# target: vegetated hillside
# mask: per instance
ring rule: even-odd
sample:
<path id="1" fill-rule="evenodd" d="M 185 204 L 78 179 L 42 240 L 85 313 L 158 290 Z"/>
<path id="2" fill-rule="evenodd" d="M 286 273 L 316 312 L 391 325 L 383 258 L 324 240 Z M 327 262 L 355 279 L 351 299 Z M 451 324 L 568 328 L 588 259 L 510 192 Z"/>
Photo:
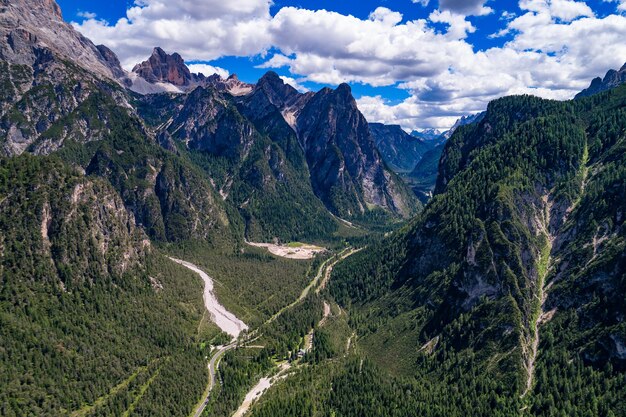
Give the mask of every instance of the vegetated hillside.
<path id="1" fill-rule="evenodd" d="M 510 415 L 513 409 L 529 415 L 623 415 L 626 389 L 625 329 L 623 304 L 626 295 L 625 230 L 626 139 L 626 86 L 590 98 L 573 102 L 554 102 L 527 96 L 509 97 L 492 102 L 482 122 L 460 128 L 448 142 L 441 160 L 436 196 L 414 223 L 381 244 L 357 254 L 335 268 L 330 293 L 351 310 L 352 320 L 359 330 L 360 345 L 375 362 L 398 375 L 431 382 L 432 393 L 456 388 L 449 401 L 457 405 L 448 415 Z M 455 403 L 458 394 L 463 400 Z"/>
<path id="2" fill-rule="evenodd" d="M 187 413 L 200 395 L 206 376 L 201 350 L 194 343 L 197 323 L 202 315 L 201 285 L 193 275 L 163 259 L 150 245 L 145 234 L 137 226 L 113 187 L 102 179 L 85 176 L 56 158 L 23 156 L 0 161 L 0 319 L 0 405 L 0 414 L 7 416 L 38 415 L 66 415 L 82 409 L 81 415 L 119 415 L 133 403 L 140 415 L 169 415 Z M 153 396 L 161 399 L 158 404 L 148 400 Z"/>
<path id="3" fill-rule="evenodd" d="M 87 416 L 114 415 L 187 416 L 207 385 L 206 356 L 216 330 L 203 319 L 202 286 L 199 276 L 169 261 L 157 247 L 160 242 L 202 241 L 208 251 L 217 247 L 232 254 L 238 241 L 243 240 L 243 223 L 237 211 L 223 201 L 206 173 L 186 156 L 161 147 L 131 106 L 131 96 L 103 64 L 103 52 L 61 20 L 55 1 L 37 0 L 38 6 L 19 0 L 0 6 L 1 32 L 10 38 L 1 40 L 0 81 L 3 86 L 0 96 L 0 340 L 0 415 L 70 415 Z M 267 269 L 275 273 L 274 259 L 262 259 Z M 56 42 L 44 42 L 52 32 Z M 74 52 L 85 60 L 75 63 Z M 293 267 L 299 273 L 307 264 Z M 279 308 L 271 304 L 269 313 Z M 295 292 L 304 285 L 294 285 Z"/>
<path id="4" fill-rule="evenodd" d="M 431 149 L 433 145 L 423 140 L 408 134 L 398 125 L 386 125 L 379 123 L 370 123 L 369 126 L 377 148 L 388 166 L 397 173 L 404 173 L 411 172 L 426 153 Z"/>
<path id="5" fill-rule="evenodd" d="M 411 187 L 421 201 L 426 202 L 432 197 L 437 180 L 439 162 L 445 146 L 445 144 L 440 144 L 425 153 L 411 172 L 404 177 L 407 182 Z"/>
<path id="6" fill-rule="evenodd" d="M 237 227 L 237 219 L 231 222 L 228 208 L 212 185 L 208 176 L 189 161 L 162 148 L 143 132 L 140 121 L 116 109 L 106 95 L 98 94 L 93 99 L 94 107 L 111 110 L 113 127 L 104 139 L 83 145 L 68 141 L 58 154 L 69 163 L 79 165 L 87 175 L 92 175 L 107 179 L 117 190 L 138 223 L 153 240 L 174 242 L 191 239 L 217 242 L 233 240 Z"/>

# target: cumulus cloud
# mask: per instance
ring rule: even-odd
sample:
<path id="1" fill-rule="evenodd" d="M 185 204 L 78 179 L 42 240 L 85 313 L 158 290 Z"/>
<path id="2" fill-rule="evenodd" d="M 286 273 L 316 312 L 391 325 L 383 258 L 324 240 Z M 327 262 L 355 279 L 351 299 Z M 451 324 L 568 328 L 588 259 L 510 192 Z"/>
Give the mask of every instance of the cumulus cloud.
<path id="1" fill-rule="evenodd" d="M 519 4 L 520 9 L 543 15 L 566 22 L 570 22 L 579 17 L 593 17 L 594 15 L 593 11 L 585 2 L 568 0 L 521 0 Z"/>
<path id="2" fill-rule="evenodd" d="M 124 67 L 129 68 L 148 57 L 153 47 L 159 46 L 167 50 L 175 50 L 188 59 L 207 61 L 226 55 L 244 56 L 257 54 L 269 47 L 271 43 L 267 27 L 271 17 L 269 11 L 271 0 L 233 0 L 229 1 L 217 0 L 135 0 L 134 6 L 127 10 L 126 16 L 113 24 L 100 20 L 88 19 L 80 24 L 74 23 L 76 28 L 97 43 L 104 43 L 118 54 Z"/>
<path id="3" fill-rule="evenodd" d="M 394 26 L 401 22 L 403 17 L 401 13 L 393 11 L 387 8 L 383 7 L 379 7 L 371 13 L 370 12 L 369 19 L 375 21 L 381 22 L 385 25 L 390 26 Z"/>
<path id="4" fill-rule="evenodd" d="M 437 23 L 444 23 L 448 25 L 448 30 L 446 34 L 450 39 L 462 39 L 466 38 L 468 33 L 473 33 L 476 29 L 470 22 L 466 20 L 465 16 L 454 14 L 449 11 L 442 11 L 436 10 L 429 17 L 429 21 Z"/>
<path id="5" fill-rule="evenodd" d="M 406 129 L 431 127 L 448 128 L 459 116 L 484 110 L 490 100 L 504 95 L 528 93 L 556 99 L 567 99 L 588 85 L 590 79 L 622 64 L 626 57 L 626 16 L 617 14 L 599 18 L 584 1 L 564 0 L 520 0 L 517 16 L 509 12 L 502 15 L 505 28 L 499 35 L 507 34 L 511 37 L 505 45 L 478 51 L 466 39 L 477 30 L 466 16 L 489 13 L 486 1 L 440 0 L 438 9 L 427 18 L 405 21 L 402 14 L 387 7 L 378 7 L 365 19 L 329 11 L 284 7 L 271 16 L 269 10 L 270 0 L 193 0 L 137 0 L 125 17 L 112 25 L 92 18 L 75 26 L 94 41 L 107 44 L 118 54 L 127 69 L 146 58 L 154 45 L 178 52 L 189 61 L 208 61 L 223 56 L 265 56 L 262 68 L 287 68 L 291 74 L 285 81 L 300 89 L 305 81 L 336 85 L 342 82 L 362 83 L 374 86 L 395 86 L 409 91 L 410 97 L 400 103 L 390 103 L 381 97 L 361 97 L 359 107 L 370 120 L 401 124 Z M 217 72 L 217 68 L 206 66 L 201 71 Z M 423 5 L 428 1 L 412 0 Z"/>

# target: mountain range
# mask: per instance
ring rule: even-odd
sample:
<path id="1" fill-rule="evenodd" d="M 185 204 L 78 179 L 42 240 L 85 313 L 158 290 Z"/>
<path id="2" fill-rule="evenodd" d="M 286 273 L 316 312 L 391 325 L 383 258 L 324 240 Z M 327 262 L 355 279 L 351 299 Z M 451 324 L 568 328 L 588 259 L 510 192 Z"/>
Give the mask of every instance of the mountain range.
<path id="1" fill-rule="evenodd" d="M 449 132 L 427 131 L 407 133 L 401 127 L 367 122 L 347 84 L 302 94 L 272 71 L 251 85 L 231 76 L 192 74 L 180 55 L 155 48 L 148 59 L 126 72 L 111 48 L 95 45 L 65 22 L 55 0 L 0 0 L 0 351 L 0 415 L 140 416 L 232 415 L 256 383 L 276 384 L 251 406 L 251 416 L 604 416 L 626 416 L 626 225 L 626 90 L 624 70 L 611 71 L 569 102 L 528 96 L 503 97 L 490 103 L 486 112 L 461 118 Z M 251 326 L 235 343 L 216 326 L 202 301 L 212 295 Z M 197 274 L 179 259 L 191 260 L 210 273 L 204 294 Z M 311 247 L 298 241 L 316 242 L 314 259 L 297 258 Z"/>
<path id="2" fill-rule="evenodd" d="M 612 69 L 608 71 L 604 78 L 598 77 L 593 79 L 589 87 L 577 94 L 575 98 L 578 99 L 591 96 L 616 87 L 626 82 L 626 64 L 619 70 Z"/>

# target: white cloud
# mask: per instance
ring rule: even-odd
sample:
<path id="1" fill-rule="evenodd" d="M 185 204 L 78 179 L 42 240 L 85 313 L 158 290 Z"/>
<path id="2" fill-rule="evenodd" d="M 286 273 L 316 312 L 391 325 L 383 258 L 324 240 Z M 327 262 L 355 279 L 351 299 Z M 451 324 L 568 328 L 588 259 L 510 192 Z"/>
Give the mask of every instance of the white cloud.
<path id="1" fill-rule="evenodd" d="M 92 12 L 84 11 L 79 11 L 78 13 L 77 11 L 77 16 L 86 19 L 95 19 L 97 16 L 97 14 Z"/>
<path id="2" fill-rule="evenodd" d="M 539 14 L 552 19 L 558 19 L 564 22 L 570 22 L 579 17 L 593 17 L 594 14 L 591 8 L 583 1 L 561 0 L 521 0 L 519 5 L 520 9 Z"/>
<path id="3" fill-rule="evenodd" d="M 310 89 L 309 89 L 301 84 L 300 85 L 300 81 L 295 79 L 291 77 L 284 76 L 280 76 L 280 77 L 285 83 L 290 85 L 300 92 L 305 93 L 310 91 Z"/>
<path id="4" fill-rule="evenodd" d="M 465 16 L 487 12 L 486 1 L 441 1 L 438 9 L 425 19 L 404 22 L 402 14 L 381 6 L 364 19 L 323 10 L 316 11 L 284 6 L 272 17 L 269 12 L 270 0 L 202 0 L 142 0 L 129 10 L 126 17 L 111 25 L 91 18 L 76 27 L 98 43 L 105 43 L 117 53 L 127 68 L 145 59 L 154 45 L 178 52 L 188 61 L 208 61 L 226 55 L 246 56 L 264 54 L 272 48 L 276 51 L 259 67 L 266 68 L 287 68 L 291 74 L 287 82 L 301 89 L 304 81 L 335 85 L 344 82 L 363 83 L 375 86 L 399 85 L 410 93 L 411 97 L 398 104 L 391 104 L 378 97 L 363 97 L 358 101 L 363 112 L 372 120 L 401 124 L 404 128 L 449 127 L 459 116 L 484 110 L 490 100 L 504 95 L 525 93 L 560 99 L 569 98 L 586 86 L 592 78 L 622 65 L 626 57 L 626 16 L 616 15 L 598 18 L 585 2 L 568 0 L 519 0 L 520 14 L 504 14 L 506 29 L 499 34 L 510 34 L 511 40 L 501 47 L 477 51 L 465 38 L 476 30 Z M 434 23 L 445 24 L 443 32 L 436 31 Z M 413 0 L 423 4 L 427 1 Z"/>
<path id="5" fill-rule="evenodd" d="M 383 7 L 379 7 L 369 15 L 369 19 L 376 22 L 381 22 L 385 25 L 391 27 L 396 25 L 402 21 L 403 16 L 400 12 L 395 12 L 387 8 Z"/>
<path id="6" fill-rule="evenodd" d="M 503 11 L 501 15 L 500 20 L 507 20 L 505 21 L 511 20 L 517 16 L 514 12 L 507 11 Z"/>
<path id="7" fill-rule="evenodd" d="M 135 0 L 135 5 L 127 10 L 127 15 L 113 24 L 94 19 L 87 19 L 82 24 L 73 23 L 76 28 L 96 43 L 104 43 L 118 54 L 124 67 L 129 68 L 148 57 L 153 47 L 159 46 L 164 49 L 177 51 L 188 60 L 208 61 L 226 55 L 244 56 L 257 54 L 269 47 L 271 43 L 267 29 L 271 17 L 269 13 L 270 0 L 201 0 Z"/>
<path id="8" fill-rule="evenodd" d="M 208 77 L 214 74 L 216 74 L 225 79 L 229 76 L 229 71 L 225 69 L 206 64 L 186 64 L 192 73 L 199 73 L 204 75 Z"/>
<path id="9" fill-rule="evenodd" d="M 454 14 L 449 11 L 443 11 L 435 10 L 429 17 L 429 21 L 437 23 L 444 23 L 448 25 L 448 30 L 446 34 L 450 39 L 462 39 L 466 38 L 468 33 L 473 33 L 477 30 L 470 22 L 466 20 L 465 16 Z"/>

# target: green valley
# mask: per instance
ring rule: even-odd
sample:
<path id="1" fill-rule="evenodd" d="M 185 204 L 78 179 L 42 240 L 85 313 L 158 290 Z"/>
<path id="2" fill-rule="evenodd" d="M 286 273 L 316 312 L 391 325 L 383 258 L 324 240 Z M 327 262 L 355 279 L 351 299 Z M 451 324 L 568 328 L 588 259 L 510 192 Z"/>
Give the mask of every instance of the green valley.
<path id="1" fill-rule="evenodd" d="M 624 4 L 606 1 L 592 10 L 585 1 L 518 2 L 514 12 L 495 2 L 413 1 L 404 13 L 347 2 L 323 9 L 287 1 L 202 2 L 137 0 L 121 6 L 127 17 L 100 1 L 81 8 L 69 0 L 0 0 L 0 416 L 133 417 L 626 417 L 626 66 L 596 79 L 572 100 L 546 99 L 573 97 L 589 74 L 611 62 L 613 52 L 592 54 L 572 40 L 561 46 L 555 33 L 540 32 L 555 45 L 536 46 L 527 29 L 558 25 L 560 33 L 603 21 L 584 38 L 605 34 L 619 53 Z M 146 39 L 176 46 L 190 58 L 145 43 Z M 106 33 L 115 51 L 88 39 Z M 571 53 L 581 53 L 590 68 L 575 68 Z M 231 62 L 245 70 L 239 77 L 220 66 Z M 477 27 L 490 21 L 489 36 Z M 484 44 L 469 44 L 482 35 Z"/>

